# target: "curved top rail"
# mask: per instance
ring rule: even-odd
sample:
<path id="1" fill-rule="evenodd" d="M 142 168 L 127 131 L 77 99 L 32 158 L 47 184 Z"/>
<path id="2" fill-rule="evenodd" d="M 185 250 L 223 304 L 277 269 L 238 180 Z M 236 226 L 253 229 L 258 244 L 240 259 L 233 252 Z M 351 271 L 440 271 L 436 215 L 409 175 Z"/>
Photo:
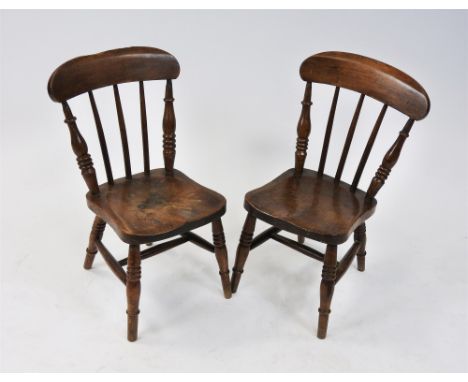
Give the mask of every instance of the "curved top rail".
<path id="1" fill-rule="evenodd" d="M 425 90 L 420 84 L 407 74 L 385 63 L 360 55 L 343 52 L 323 52 L 307 58 L 301 65 L 300 70 L 301 77 L 304 81 L 328 84 L 356 91 L 367 95 L 394 108 L 415 120 L 423 119 L 428 114 L 430 107 L 430 100 Z"/>
<path id="2" fill-rule="evenodd" d="M 177 78 L 180 72 L 180 67 L 176 58 L 169 53 L 160 49 L 149 47 L 130 47 L 111 50 L 96 54 L 78 57 L 64 63 L 53 72 L 48 83 L 48 93 L 53 101 L 62 102 L 88 91 L 115 84 L 137 81 L 171 79 Z"/>

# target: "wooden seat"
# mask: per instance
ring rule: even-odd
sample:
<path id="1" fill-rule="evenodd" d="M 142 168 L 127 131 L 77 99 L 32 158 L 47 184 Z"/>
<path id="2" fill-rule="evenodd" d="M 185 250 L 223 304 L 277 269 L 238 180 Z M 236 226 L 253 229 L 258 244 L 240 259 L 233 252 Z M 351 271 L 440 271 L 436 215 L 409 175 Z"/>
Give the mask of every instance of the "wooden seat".
<path id="1" fill-rule="evenodd" d="M 398 158 L 415 121 L 423 119 L 429 112 L 430 102 L 425 90 L 412 78 L 394 67 L 370 58 L 346 52 L 323 52 L 307 58 L 300 67 L 300 75 L 306 83 L 301 113 L 297 127 L 295 166 L 264 186 L 246 193 L 244 205 L 248 213 L 241 233 L 231 280 L 232 293 L 236 292 L 250 251 L 267 241 L 272 239 L 323 263 L 317 336 L 322 339 L 326 337 L 331 302 L 335 286 L 348 269 L 356 256 L 358 270 L 364 271 L 366 251 L 366 221 L 374 212 L 376 205 L 375 197 L 387 179 Z M 317 172 L 305 168 L 309 138 L 312 129 L 310 114 L 312 103 L 312 82 L 335 86 L 324 136 L 322 150 Z M 409 118 L 385 156 L 365 192 L 358 188 L 360 180 L 388 108 L 392 108 L 404 114 Z M 334 122 L 341 87 L 359 93 L 355 110 L 342 148 L 338 165 L 334 176 L 328 176 L 325 170 Z M 341 179 L 361 112 L 366 96 L 383 104 L 366 144 L 351 184 L 344 183 Z M 338 262 L 337 246 L 345 242 L 354 232 L 354 242 Z M 325 254 L 305 244 L 305 237 L 327 244 Z M 257 218 L 273 225 L 257 236 L 253 236 Z M 297 241 L 279 234 L 282 230 L 299 235 Z"/>
<path id="2" fill-rule="evenodd" d="M 87 193 L 87 200 L 89 208 L 108 223 L 124 242 L 131 244 L 139 244 L 157 241 L 198 228 L 225 214 L 226 201 L 223 196 L 195 182 L 178 170 L 174 170 L 173 176 L 167 176 L 164 169 L 155 169 L 150 172 L 149 176 L 142 173 L 133 176 L 131 180 L 124 178 L 116 179 L 113 185 L 105 184 L 100 186 L 100 194 Z"/>
<path id="3" fill-rule="evenodd" d="M 126 286 L 127 302 L 127 339 L 131 341 L 137 340 L 140 293 L 141 260 L 154 256 L 189 241 L 215 254 L 225 298 L 231 298 L 231 293 L 227 252 L 221 217 L 225 212 L 226 202 L 223 196 L 198 184 L 174 168 L 176 145 L 175 131 L 176 125 L 172 80 L 178 77 L 180 69 L 177 59 L 171 54 L 160 49 L 149 47 L 129 47 L 76 58 L 64 63 L 53 72 L 48 83 L 48 92 L 52 100 L 61 103 L 70 135 L 72 148 L 89 191 L 87 195 L 88 207 L 96 214 L 91 231 L 84 264 L 84 269 L 90 269 L 98 251 L 115 275 Z M 145 91 L 145 81 L 165 80 L 164 112 L 162 119 L 162 133 L 164 169 L 151 169 Z M 106 138 L 93 90 L 111 86 L 114 97 L 123 157 L 125 177 L 114 179 Z M 124 111 L 119 90 L 119 83 L 138 82 L 142 144 L 143 173 L 133 174 Z M 107 182 L 99 186 L 93 162 L 86 141 L 80 132 L 68 101 L 84 93 L 88 95 L 104 164 Z M 122 240 L 129 245 L 127 258 L 117 261 L 102 242 L 104 231 L 108 223 Z M 213 244 L 190 231 L 208 223 L 212 226 Z M 140 251 L 140 244 L 148 244 L 149 248 Z M 153 242 L 171 238 L 153 246 Z"/>
<path id="4" fill-rule="evenodd" d="M 357 227 L 373 214 L 377 201 L 373 198 L 366 198 L 366 193 L 360 190 L 350 192 L 350 185 L 344 182 L 335 182 L 334 178 L 325 175 L 320 176 L 314 171 L 305 169 L 301 177 L 296 177 L 293 169 L 289 169 L 271 182 L 246 194 L 245 199 L 245 208 L 255 216 L 282 229 L 325 243 L 339 244 L 344 243 Z"/>

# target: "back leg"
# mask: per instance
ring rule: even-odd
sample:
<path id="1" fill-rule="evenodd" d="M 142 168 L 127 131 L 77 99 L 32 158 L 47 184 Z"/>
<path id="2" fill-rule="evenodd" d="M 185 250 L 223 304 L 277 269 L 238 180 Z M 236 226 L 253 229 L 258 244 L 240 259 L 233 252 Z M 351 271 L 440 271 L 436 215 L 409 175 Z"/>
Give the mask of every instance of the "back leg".
<path id="1" fill-rule="evenodd" d="M 89 243 L 86 251 L 86 255 L 84 263 L 84 269 L 91 269 L 97 250 L 96 242 L 101 240 L 103 235 L 106 224 L 104 220 L 97 216 L 96 216 L 93 224 L 89 239 Z"/>
<path id="2" fill-rule="evenodd" d="M 354 233 L 354 240 L 361 243 L 361 247 L 359 252 L 356 257 L 357 257 L 358 269 L 359 271 L 363 271 L 365 270 L 366 242 L 366 226 L 364 222 L 363 224 L 356 229 Z"/>
<path id="3" fill-rule="evenodd" d="M 305 241 L 305 237 L 301 235 L 298 235 L 298 243 L 300 244 L 304 244 Z"/>

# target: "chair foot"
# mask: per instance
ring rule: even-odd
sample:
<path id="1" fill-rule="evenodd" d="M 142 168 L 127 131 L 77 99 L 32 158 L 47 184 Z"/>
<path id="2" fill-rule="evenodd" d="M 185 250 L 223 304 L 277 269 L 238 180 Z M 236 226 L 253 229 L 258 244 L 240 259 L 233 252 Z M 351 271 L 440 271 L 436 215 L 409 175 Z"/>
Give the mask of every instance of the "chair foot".
<path id="1" fill-rule="evenodd" d="M 88 247 L 86 250 L 86 254 L 84 263 L 83 265 L 84 269 L 88 270 L 91 269 L 95 258 L 96 253 L 97 255 L 97 250 L 93 252 L 90 251 Z"/>
<path id="2" fill-rule="evenodd" d="M 229 276 L 230 272 L 228 271 L 226 272 L 219 272 L 221 279 L 223 290 L 224 296 L 226 299 L 230 299 L 232 297 L 232 293 L 230 283 L 230 278 Z"/>
<path id="3" fill-rule="evenodd" d="M 216 259 L 218 263 L 221 280 L 224 296 L 227 299 L 231 298 L 232 294 L 230 286 L 229 268 L 228 263 L 227 249 L 226 249 L 224 232 L 221 220 L 220 219 L 212 222 L 213 240 L 215 248 L 215 253 Z"/>
<path id="4" fill-rule="evenodd" d="M 240 281 L 241 275 L 242 277 L 243 270 L 240 271 L 235 268 L 233 268 L 233 272 L 231 282 L 231 289 L 232 293 L 236 293 Z"/>
<path id="5" fill-rule="evenodd" d="M 96 242 L 102 239 L 102 238 L 106 224 L 104 220 L 96 216 L 93 224 L 92 229 L 90 234 L 88 247 L 86 250 L 86 254 L 84 263 L 83 267 L 88 270 L 91 269 L 94 261 L 97 250 Z"/>
<path id="6" fill-rule="evenodd" d="M 320 301 L 317 337 L 320 339 L 325 339 L 327 334 L 329 315 L 331 311 L 330 307 L 333 295 L 335 284 L 337 265 L 337 245 L 327 245 L 322 272 L 322 279 L 320 287 Z"/>
<path id="7" fill-rule="evenodd" d="M 232 293 L 236 293 L 238 287 L 245 263 L 247 259 L 249 253 L 255 227 L 256 219 L 254 216 L 249 213 L 246 218 L 240 238 L 239 244 L 237 250 L 235 262 L 233 269 L 233 274 L 231 282 L 231 287 Z"/>
<path id="8" fill-rule="evenodd" d="M 141 280 L 141 265 L 140 250 L 138 245 L 130 245 L 129 249 L 127 271 L 126 291 L 127 295 L 127 339 L 131 342 L 136 341 L 138 336 L 138 326 L 139 304 L 141 289 L 140 278 Z"/>
<path id="9" fill-rule="evenodd" d="M 324 339 L 326 338 L 328 325 L 329 315 L 331 311 L 330 309 L 326 310 L 323 310 L 319 308 L 319 317 L 318 324 L 317 337 L 320 339 Z"/>
<path id="10" fill-rule="evenodd" d="M 357 257 L 357 264 L 358 270 L 362 272 L 365 271 L 365 260 L 366 252 L 365 250 L 362 254 L 358 254 Z"/>
<path id="11" fill-rule="evenodd" d="M 130 315 L 127 310 L 127 340 L 130 342 L 135 342 L 138 338 L 138 317 L 139 311 L 135 314 Z"/>
<path id="12" fill-rule="evenodd" d="M 298 235 L 298 243 L 300 244 L 304 244 L 305 241 L 305 237 L 301 235 Z"/>

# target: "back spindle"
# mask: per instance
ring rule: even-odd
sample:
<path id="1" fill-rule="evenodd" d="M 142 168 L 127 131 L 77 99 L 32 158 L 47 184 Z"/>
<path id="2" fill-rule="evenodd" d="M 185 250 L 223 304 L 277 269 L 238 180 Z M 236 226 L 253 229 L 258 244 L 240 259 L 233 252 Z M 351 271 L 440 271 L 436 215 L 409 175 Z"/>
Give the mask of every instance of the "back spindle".
<path id="1" fill-rule="evenodd" d="M 308 142 L 308 138 L 310 134 L 311 129 L 310 108 L 312 104 L 311 99 L 311 82 L 307 82 L 305 90 L 304 97 L 302 102 L 302 108 L 300 117 L 297 128 L 297 137 L 295 157 L 295 175 L 301 175 L 303 171 L 305 161 L 307 154 Z"/>
<path id="2" fill-rule="evenodd" d="M 357 124 L 362 106 L 365 96 L 364 94 L 361 94 L 350 126 L 348 132 L 345 142 L 340 160 L 335 177 L 335 181 L 338 182 L 340 181 L 344 167 L 349 151 Z"/>
<path id="3" fill-rule="evenodd" d="M 371 198 L 375 197 L 379 190 L 383 186 L 391 171 L 391 170 L 397 162 L 399 158 L 402 148 L 406 140 L 413 125 L 414 120 L 410 118 L 406 123 L 404 127 L 400 132 L 395 142 L 387 152 L 369 187 L 367 191 L 366 197 Z"/>
<path id="4" fill-rule="evenodd" d="M 340 90 L 340 87 L 336 87 L 335 90 L 332 103 L 330 110 L 325 136 L 319 165 L 318 174 L 321 175 L 323 174 L 327 156 L 328 150 L 334 119 L 336 108 L 337 103 Z"/>
<path id="5" fill-rule="evenodd" d="M 351 191 L 353 192 L 356 190 L 363 171 L 366 164 L 374 143 L 383 120 L 388 106 L 384 104 L 379 115 L 369 138 L 363 153 L 360 161 L 351 187 Z"/>
<path id="6" fill-rule="evenodd" d="M 142 80 L 139 83 L 140 107 L 141 122 L 142 140 L 143 149 L 144 169 L 145 175 L 149 175 L 150 171 L 149 148 L 148 138 L 147 123 L 146 106 L 145 99 L 144 84 Z"/>
<path id="7" fill-rule="evenodd" d="M 172 175 L 174 166 L 175 157 L 176 149 L 175 151 L 176 144 L 175 133 L 176 125 L 176 121 L 174 112 L 173 101 L 174 101 L 172 87 L 172 81 L 167 79 L 166 88 L 164 101 L 165 105 L 163 120 L 163 154 L 166 172 L 168 175 Z"/>
<path id="8" fill-rule="evenodd" d="M 128 142 L 125 123 L 118 86 L 113 84 L 114 95 L 119 124 L 122 145 L 124 161 L 125 169 L 126 179 L 131 179 L 132 175 L 130 159 L 129 151 Z"/>
<path id="9" fill-rule="evenodd" d="M 89 91 L 88 93 L 90 101 L 95 122 L 97 131 L 104 163 L 107 179 L 109 184 L 113 184 L 113 176 L 109 156 L 105 137 L 101 121 L 95 100 L 93 92 Z"/>
<path id="10" fill-rule="evenodd" d="M 96 175 L 91 156 L 88 152 L 88 148 L 86 142 L 79 131 L 76 122 L 76 117 L 74 117 L 68 104 L 65 100 L 62 104 L 65 117 L 65 122 L 68 126 L 70 135 L 72 148 L 77 158 L 77 161 L 83 177 L 91 193 L 98 194 L 99 190 Z"/>

